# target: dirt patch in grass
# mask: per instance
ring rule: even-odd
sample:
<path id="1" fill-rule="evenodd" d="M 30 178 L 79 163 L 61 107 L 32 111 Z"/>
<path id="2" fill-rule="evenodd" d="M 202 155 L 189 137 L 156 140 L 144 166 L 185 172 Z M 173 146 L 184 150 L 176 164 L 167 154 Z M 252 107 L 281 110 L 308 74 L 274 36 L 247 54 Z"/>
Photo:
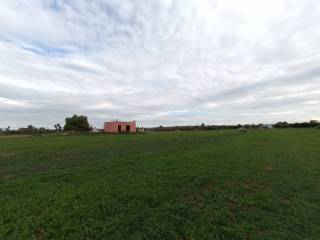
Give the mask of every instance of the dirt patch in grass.
<path id="1" fill-rule="evenodd" d="M 199 194 L 197 193 L 193 193 L 195 194 L 191 194 L 185 197 L 186 202 L 198 208 L 202 208 L 204 205 L 203 201 L 203 197 Z"/>
<path id="2" fill-rule="evenodd" d="M 254 191 L 264 189 L 265 189 L 269 186 L 259 184 L 250 180 L 246 180 L 243 185 L 244 189 Z"/>
<path id="3" fill-rule="evenodd" d="M 1 178 L 5 179 L 9 179 L 15 177 L 12 175 L 5 175 Z"/>
<path id="4" fill-rule="evenodd" d="M 32 135 L 0 135 L 0 139 L 5 139 L 20 138 L 25 138 L 32 137 Z"/>
<path id="5" fill-rule="evenodd" d="M 204 195 L 212 191 L 214 186 L 214 183 L 212 182 L 208 182 L 199 188 L 199 191 L 195 192 L 192 194 L 188 195 L 185 197 L 186 201 L 192 205 L 197 206 L 195 207 L 202 208 L 204 205 Z"/>
<path id="6" fill-rule="evenodd" d="M 273 169 L 272 165 L 269 165 L 265 166 L 265 171 L 272 171 Z"/>
<path id="7" fill-rule="evenodd" d="M 200 189 L 200 193 L 205 193 L 210 192 L 213 188 L 214 185 L 213 182 L 208 182 L 208 183 L 201 187 Z"/>
<path id="8" fill-rule="evenodd" d="M 281 203 L 285 205 L 288 205 L 292 202 L 287 198 L 282 198 L 280 201 Z"/>
<path id="9" fill-rule="evenodd" d="M 15 153 L 11 152 L 3 152 L 5 153 L 0 153 L 0 157 L 10 157 L 15 155 Z"/>
<path id="10" fill-rule="evenodd" d="M 230 196 L 227 196 L 226 199 L 227 199 L 228 207 L 230 210 L 234 210 L 235 209 L 237 205 L 237 201 L 234 197 Z"/>
<path id="11" fill-rule="evenodd" d="M 34 235 L 36 239 L 45 239 L 46 235 L 45 230 L 42 228 L 38 228 L 40 229 L 36 229 L 34 232 Z"/>

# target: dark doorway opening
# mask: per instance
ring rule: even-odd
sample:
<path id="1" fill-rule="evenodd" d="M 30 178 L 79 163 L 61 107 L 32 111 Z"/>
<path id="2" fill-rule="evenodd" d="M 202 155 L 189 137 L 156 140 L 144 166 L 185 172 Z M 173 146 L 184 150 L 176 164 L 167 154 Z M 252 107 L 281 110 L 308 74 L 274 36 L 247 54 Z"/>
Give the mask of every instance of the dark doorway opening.
<path id="1" fill-rule="evenodd" d="M 121 132 L 121 125 L 118 125 L 118 132 Z"/>
<path id="2" fill-rule="evenodd" d="M 130 132 L 130 125 L 126 125 L 126 132 Z"/>

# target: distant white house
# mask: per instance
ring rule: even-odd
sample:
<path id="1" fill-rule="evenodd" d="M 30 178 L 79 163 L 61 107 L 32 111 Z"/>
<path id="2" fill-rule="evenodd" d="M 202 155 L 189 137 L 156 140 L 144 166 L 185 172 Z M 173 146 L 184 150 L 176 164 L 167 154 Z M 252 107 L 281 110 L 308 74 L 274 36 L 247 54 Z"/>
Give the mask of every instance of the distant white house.
<path id="1" fill-rule="evenodd" d="M 94 128 L 92 128 L 91 132 L 94 133 L 99 133 L 100 132 L 99 129 L 98 130 L 95 126 Z"/>
<path id="2" fill-rule="evenodd" d="M 143 128 L 137 128 L 137 132 L 142 133 L 146 132 L 145 131 L 145 129 Z"/>

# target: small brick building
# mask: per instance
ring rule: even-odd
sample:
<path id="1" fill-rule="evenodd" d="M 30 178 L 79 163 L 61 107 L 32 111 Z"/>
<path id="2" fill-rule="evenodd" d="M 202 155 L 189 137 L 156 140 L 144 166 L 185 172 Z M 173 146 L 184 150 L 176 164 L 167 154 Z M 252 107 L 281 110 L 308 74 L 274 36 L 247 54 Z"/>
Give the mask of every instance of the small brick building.
<path id="1" fill-rule="evenodd" d="M 110 122 L 105 122 L 104 125 L 104 132 L 107 133 L 135 133 L 136 131 L 136 121 L 130 122 L 112 121 Z"/>

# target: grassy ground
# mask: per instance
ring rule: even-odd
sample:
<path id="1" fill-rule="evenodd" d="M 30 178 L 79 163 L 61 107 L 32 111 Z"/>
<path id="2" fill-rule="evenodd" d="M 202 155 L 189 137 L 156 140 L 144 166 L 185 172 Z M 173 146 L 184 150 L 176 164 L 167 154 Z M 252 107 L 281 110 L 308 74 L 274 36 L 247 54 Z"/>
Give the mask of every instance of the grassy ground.
<path id="1" fill-rule="evenodd" d="M 110 136 L 55 136 L 12 139 L 0 139 L 0 239 L 176 239 L 320 239 L 320 130 L 266 130 L 241 133 L 234 131 L 185 132 Z"/>

